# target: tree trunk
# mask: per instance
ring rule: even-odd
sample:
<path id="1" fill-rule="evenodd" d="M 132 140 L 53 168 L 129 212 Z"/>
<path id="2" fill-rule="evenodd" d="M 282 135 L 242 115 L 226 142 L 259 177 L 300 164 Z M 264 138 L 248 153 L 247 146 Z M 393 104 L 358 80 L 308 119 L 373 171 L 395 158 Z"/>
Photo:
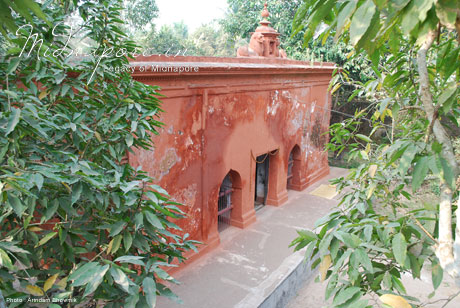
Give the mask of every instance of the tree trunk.
<path id="1" fill-rule="evenodd" d="M 458 224 L 460 221 L 459 215 L 457 215 L 457 225 L 455 237 L 455 253 L 454 250 L 454 242 L 452 236 L 452 203 L 453 191 L 443 179 L 441 182 L 441 188 L 439 222 L 439 243 L 436 248 L 435 252 L 440 261 L 442 268 L 455 279 L 456 283 L 460 286 L 460 227 Z M 433 98 L 430 89 L 429 77 L 427 67 L 427 53 L 432 44 L 437 36 L 437 32 L 433 30 L 427 36 L 424 42 L 418 52 L 417 60 L 420 82 L 420 87 L 419 92 L 421 101 L 427 117 L 433 128 L 433 133 L 436 139 L 442 146 L 442 155 L 447 161 L 453 171 L 455 178 L 458 176 L 458 166 L 451 141 L 449 136 L 440 122 L 433 104 Z"/>

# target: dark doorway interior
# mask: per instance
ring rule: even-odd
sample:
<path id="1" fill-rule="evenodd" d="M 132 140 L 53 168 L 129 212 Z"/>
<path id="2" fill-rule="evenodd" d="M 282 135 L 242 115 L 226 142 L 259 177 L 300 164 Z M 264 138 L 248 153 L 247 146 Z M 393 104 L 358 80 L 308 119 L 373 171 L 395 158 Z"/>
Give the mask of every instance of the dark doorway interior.
<path id="1" fill-rule="evenodd" d="M 289 156 L 288 163 L 287 181 L 287 188 L 289 189 L 292 183 L 293 173 L 293 169 L 294 161 L 293 152 L 292 150 Z"/>
<path id="2" fill-rule="evenodd" d="M 287 177 L 287 189 L 291 189 L 300 190 L 300 175 L 301 153 L 299 145 L 295 145 L 290 153 L 288 160 Z"/>
<path id="3" fill-rule="evenodd" d="M 269 152 L 256 158 L 256 169 L 255 184 L 255 188 L 254 205 L 256 210 L 264 206 L 266 203 L 268 192 L 269 167 L 270 157 Z"/>
<path id="4" fill-rule="evenodd" d="M 229 172 L 229 174 L 227 174 L 222 183 L 219 191 L 218 206 L 218 231 L 220 232 L 226 229 L 230 225 L 231 219 L 231 213 L 233 206 L 232 198 L 233 188 L 231 177 Z"/>

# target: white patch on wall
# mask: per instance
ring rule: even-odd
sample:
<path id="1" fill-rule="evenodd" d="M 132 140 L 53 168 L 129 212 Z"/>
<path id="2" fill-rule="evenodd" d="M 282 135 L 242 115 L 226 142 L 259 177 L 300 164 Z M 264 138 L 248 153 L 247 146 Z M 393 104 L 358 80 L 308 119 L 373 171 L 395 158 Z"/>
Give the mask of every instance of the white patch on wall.
<path id="1" fill-rule="evenodd" d="M 288 133 L 290 136 L 295 135 L 298 130 L 302 127 L 303 119 L 303 114 L 300 112 L 296 112 L 290 123 Z"/>
<path id="2" fill-rule="evenodd" d="M 271 102 L 267 107 L 267 114 L 272 116 L 276 115 L 278 109 L 281 105 L 281 102 L 279 98 L 279 91 L 277 90 L 275 90 L 274 94 L 272 97 Z"/>
<path id="3" fill-rule="evenodd" d="M 194 144 L 193 143 L 193 142 L 190 136 L 188 136 L 185 142 L 185 146 L 187 146 L 187 147 Z"/>

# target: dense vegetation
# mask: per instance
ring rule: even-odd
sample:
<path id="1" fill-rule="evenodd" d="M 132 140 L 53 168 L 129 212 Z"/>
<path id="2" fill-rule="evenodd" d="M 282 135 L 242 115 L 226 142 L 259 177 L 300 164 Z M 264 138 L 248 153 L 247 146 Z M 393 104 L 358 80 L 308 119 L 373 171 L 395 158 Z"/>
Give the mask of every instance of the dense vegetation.
<path id="1" fill-rule="evenodd" d="M 372 305 L 394 307 L 423 307 L 423 303 L 407 294 L 401 279 L 403 273 L 408 272 L 418 279 L 425 264 L 430 264 L 434 289 L 438 288 L 443 278 L 443 273 L 448 274 L 458 283 L 460 279 L 460 255 L 457 250 L 460 244 L 459 185 L 460 153 L 453 150 L 456 143 L 458 152 L 460 117 L 459 93 L 460 67 L 460 7 L 458 2 L 445 0 L 431 1 L 398 0 L 364 1 L 309 0 L 304 2 L 297 12 L 294 22 L 294 31 L 305 31 L 305 41 L 309 40 L 321 30 L 319 38 L 324 40 L 329 36 L 354 46 L 354 52 L 367 57 L 375 74 L 375 79 L 359 84 L 356 93 L 367 97 L 373 104 L 357 112 L 353 118 L 332 126 L 330 149 L 337 151 L 351 150 L 351 156 L 363 162 L 346 177 L 334 181 L 343 195 L 339 208 L 317 222 L 315 232 L 301 231 L 292 244 L 298 249 L 307 247 L 306 257 L 314 260 L 314 266 L 319 268 L 321 281 L 327 280 L 326 298 L 332 298 L 332 307 L 368 307 Z M 366 118 L 370 118 L 373 128 L 369 135 L 357 134 L 357 128 Z M 437 188 L 437 195 L 427 197 L 425 188 L 430 185 Z M 370 137 L 382 130 L 387 134 L 376 143 Z M 347 77 L 339 74 L 334 79 L 337 88 Z M 381 300 L 371 301 L 363 295 L 377 295 Z"/>
<path id="2" fill-rule="evenodd" d="M 196 248 L 172 221 L 183 217 L 183 213 L 162 188 L 152 184 L 152 179 L 139 168 L 135 169 L 127 163 L 127 155 L 134 148 L 150 149 L 155 132 L 162 124 L 157 121 L 161 109 L 156 88 L 134 81 L 129 74 L 114 70 L 129 64 L 126 56 L 116 56 L 116 51 L 133 52 L 136 45 L 121 31 L 122 0 L 90 1 L 46 1 L 42 4 L 32 1 L 2 1 L 0 5 L 2 34 L 9 47 L 0 62 L 0 197 L 0 304 L 4 305 L 4 298 L 19 299 L 35 298 L 69 301 L 65 304 L 51 303 L 49 307 L 75 307 L 79 302 L 85 307 L 154 307 L 157 295 L 175 297 L 165 284 L 176 281 L 164 270 L 183 259 L 183 251 Z M 78 58 L 69 55 L 70 49 L 65 47 L 70 29 L 62 22 L 76 14 L 80 20 L 81 37 L 91 43 L 94 53 Z M 29 307 L 30 303 L 8 303 L 8 307 Z M 27 39 L 31 33 L 36 34 L 36 46 L 33 38 Z M 105 57 L 100 56 L 112 50 L 112 55 Z"/>

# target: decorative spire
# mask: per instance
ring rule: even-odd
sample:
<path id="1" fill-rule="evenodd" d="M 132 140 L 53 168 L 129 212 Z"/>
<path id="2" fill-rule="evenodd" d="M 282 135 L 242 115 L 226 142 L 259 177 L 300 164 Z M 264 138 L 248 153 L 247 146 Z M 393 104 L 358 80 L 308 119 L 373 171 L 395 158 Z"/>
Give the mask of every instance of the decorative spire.
<path id="1" fill-rule="evenodd" d="M 262 10 L 261 16 L 265 19 L 263 20 L 267 20 L 267 18 L 268 18 L 270 14 L 267 8 L 267 4 L 268 6 L 267 2 L 265 2 L 263 12 Z"/>

